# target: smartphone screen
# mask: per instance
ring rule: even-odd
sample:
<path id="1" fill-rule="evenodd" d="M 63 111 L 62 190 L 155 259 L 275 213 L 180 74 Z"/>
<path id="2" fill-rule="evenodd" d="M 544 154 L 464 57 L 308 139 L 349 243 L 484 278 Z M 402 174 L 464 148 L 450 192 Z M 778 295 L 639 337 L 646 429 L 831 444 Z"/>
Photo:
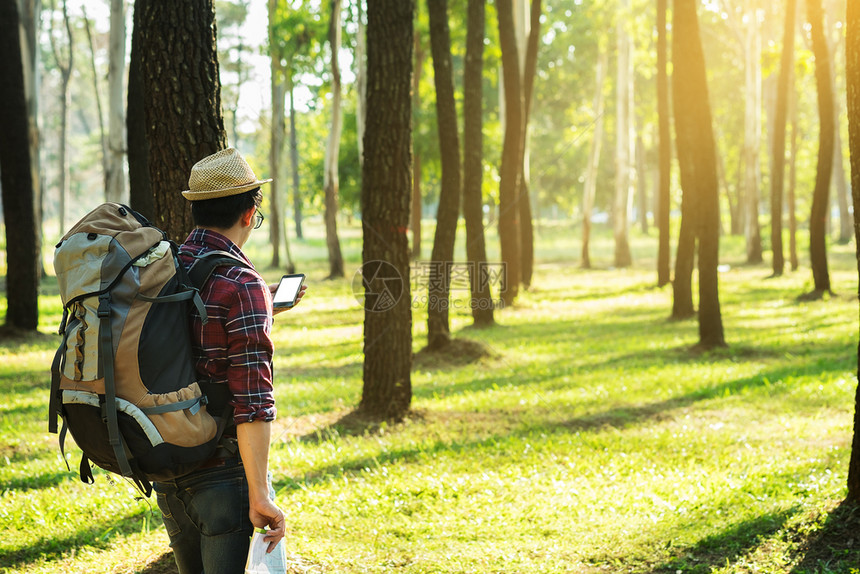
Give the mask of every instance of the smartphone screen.
<path id="1" fill-rule="evenodd" d="M 287 275 L 283 276 L 275 293 L 273 302 L 275 307 L 292 307 L 295 303 L 305 278 L 305 274 L 296 274 L 292 275 Z"/>

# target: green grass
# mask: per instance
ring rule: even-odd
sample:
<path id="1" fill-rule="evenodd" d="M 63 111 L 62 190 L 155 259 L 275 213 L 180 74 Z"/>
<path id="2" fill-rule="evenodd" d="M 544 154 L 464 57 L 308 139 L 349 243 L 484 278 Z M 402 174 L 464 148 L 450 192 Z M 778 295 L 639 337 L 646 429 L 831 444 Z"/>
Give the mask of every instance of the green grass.
<path id="1" fill-rule="evenodd" d="M 725 237 L 722 247 L 721 301 L 728 348 L 700 355 L 689 350 L 698 339 L 696 321 L 670 322 L 671 288 L 655 289 L 654 237 L 634 237 L 635 267 L 611 270 L 611 237 L 595 236 L 592 260 L 601 269 L 579 270 L 578 232 L 560 224 L 542 227 L 533 289 L 520 295 L 516 305 L 497 314 L 497 327 L 476 331 L 462 309 L 451 313 L 456 338 L 482 342 L 493 354 L 478 361 L 418 354 L 413 371 L 413 414 L 402 424 L 362 424 L 347 416 L 361 395 L 363 314 L 350 287 L 360 256 L 360 232 L 345 228 L 346 279 L 326 282 L 325 247 L 318 227 L 310 226 L 310 239 L 292 242 L 293 257 L 309 277 L 310 291 L 300 307 L 277 318 L 275 329 L 278 414 L 270 458 L 279 500 L 288 520 L 288 555 L 294 572 L 428 572 L 857 573 L 860 562 L 860 511 L 842 506 L 852 431 L 858 330 L 857 275 L 853 246 L 833 246 L 830 260 L 835 296 L 813 304 L 795 300 L 812 285 L 809 267 L 768 280 L 769 267 L 742 265 L 742 240 Z M 47 281 L 41 305 L 43 334 L 0 345 L 0 492 L 0 572 L 168 572 L 167 542 L 155 504 L 137 499 L 133 488 L 98 471 L 95 486 L 82 485 L 59 459 L 55 436 L 46 433 L 47 383 L 60 307 L 55 285 Z M 414 351 L 421 351 L 426 335 L 426 316 L 419 307 L 414 316 Z M 258 262 L 267 262 L 266 248 L 254 243 L 248 249 Z M 71 448 L 70 463 L 74 471 L 79 457 Z"/>

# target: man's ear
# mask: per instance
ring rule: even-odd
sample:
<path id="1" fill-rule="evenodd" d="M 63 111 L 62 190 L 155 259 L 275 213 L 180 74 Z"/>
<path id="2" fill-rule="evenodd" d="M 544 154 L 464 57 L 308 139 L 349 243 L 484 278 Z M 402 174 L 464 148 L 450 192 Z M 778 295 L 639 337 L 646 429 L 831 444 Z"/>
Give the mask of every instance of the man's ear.
<path id="1" fill-rule="evenodd" d="M 250 226 L 254 216 L 256 212 L 256 206 L 252 206 L 247 210 L 239 217 L 243 227 L 247 227 Z"/>

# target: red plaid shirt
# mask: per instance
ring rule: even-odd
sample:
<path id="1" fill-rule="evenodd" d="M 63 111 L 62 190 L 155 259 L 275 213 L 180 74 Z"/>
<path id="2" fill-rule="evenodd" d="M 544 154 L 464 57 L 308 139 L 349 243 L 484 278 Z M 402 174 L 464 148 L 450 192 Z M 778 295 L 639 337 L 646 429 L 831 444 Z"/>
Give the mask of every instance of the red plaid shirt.
<path id="1" fill-rule="evenodd" d="M 196 311 L 192 316 L 191 331 L 198 374 L 212 382 L 228 384 L 232 397 L 230 403 L 234 409 L 234 421 L 238 424 L 259 420 L 271 421 L 275 418 L 276 410 L 274 402 L 272 365 L 273 345 L 270 335 L 272 320 L 272 307 L 271 294 L 266 283 L 255 270 L 239 267 L 222 266 L 215 269 L 201 294 L 208 316 L 208 322 L 204 325 Z M 187 267 L 192 263 L 192 256 L 215 250 L 222 250 L 238 256 L 253 268 L 251 263 L 238 246 L 222 235 L 210 230 L 194 229 L 181 247 L 180 258 Z"/>

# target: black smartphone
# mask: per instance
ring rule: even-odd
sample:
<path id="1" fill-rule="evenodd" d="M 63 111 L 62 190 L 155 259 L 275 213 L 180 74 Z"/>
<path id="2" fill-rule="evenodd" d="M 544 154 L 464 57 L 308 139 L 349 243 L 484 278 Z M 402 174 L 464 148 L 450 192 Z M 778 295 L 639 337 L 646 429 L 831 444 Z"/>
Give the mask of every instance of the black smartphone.
<path id="1" fill-rule="evenodd" d="M 305 274 L 292 274 L 288 275 L 284 275 L 280 281 L 273 300 L 273 306 L 276 308 L 288 308 L 294 306 L 297 298 L 299 294 L 305 278 Z"/>

